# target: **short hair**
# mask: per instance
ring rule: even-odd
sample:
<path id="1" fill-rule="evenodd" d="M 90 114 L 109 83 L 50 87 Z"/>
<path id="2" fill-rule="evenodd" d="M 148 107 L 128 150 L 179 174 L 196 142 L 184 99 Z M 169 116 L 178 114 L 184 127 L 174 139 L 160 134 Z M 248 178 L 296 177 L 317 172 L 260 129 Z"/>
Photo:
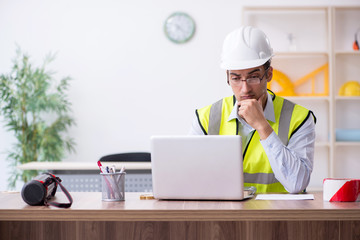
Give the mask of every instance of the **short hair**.
<path id="1" fill-rule="evenodd" d="M 268 61 L 263 64 L 265 71 L 268 70 L 271 64 L 271 59 L 268 60 Z"/>

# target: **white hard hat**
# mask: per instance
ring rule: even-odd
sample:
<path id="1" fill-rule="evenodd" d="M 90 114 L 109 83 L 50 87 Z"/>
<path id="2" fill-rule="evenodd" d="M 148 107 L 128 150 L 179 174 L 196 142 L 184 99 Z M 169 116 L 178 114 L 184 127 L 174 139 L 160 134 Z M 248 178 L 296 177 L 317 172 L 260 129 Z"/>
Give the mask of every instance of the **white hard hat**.
<path id="1" fill-rule="evenodd" d="M 251 68 L 263 65 L 265 63 L 273 56 L 273 51 L 270 45 L 270 41 L 267 37 L 260 29 L 249 26 L 245 26 L 230 32 L 232 33 L 228 34 L 224 41 L 222 52 L 221 61 L 221 68 L 227 70 L 239 70 Z"/>

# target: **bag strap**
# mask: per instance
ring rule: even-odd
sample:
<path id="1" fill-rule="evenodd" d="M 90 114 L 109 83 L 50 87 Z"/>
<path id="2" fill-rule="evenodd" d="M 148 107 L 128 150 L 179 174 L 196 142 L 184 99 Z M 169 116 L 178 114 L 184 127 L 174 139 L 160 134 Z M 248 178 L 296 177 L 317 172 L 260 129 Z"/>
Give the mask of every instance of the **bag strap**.
<path id="1" fill-rule="evenodd" d="M 63 186 L 59 180 L 59 178 L 52 174 L 48 173 L 51 178 L 56 182 L 56 184 L 60 185 L 61 188 L 64 193 L 67 197 L 69 201 L 69 203 L 61 203 L 53 201 L 49 202 L 48 202 L 46 198 L 44 202 L 46 206 L 52 205 L 53 206 L 61 208 L 68 208 L 72 206 L 73 201 L 72 197 L 65 187 Z"/>

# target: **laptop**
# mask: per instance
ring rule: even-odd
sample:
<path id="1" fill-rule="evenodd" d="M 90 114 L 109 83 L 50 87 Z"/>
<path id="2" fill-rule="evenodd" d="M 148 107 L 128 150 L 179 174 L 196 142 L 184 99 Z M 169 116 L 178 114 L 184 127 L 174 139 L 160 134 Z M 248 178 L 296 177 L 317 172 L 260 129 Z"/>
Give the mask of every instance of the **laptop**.
<path id="1" fill-rule="evenodd" d="M 248 189 L 244 190 L 243 177 L 243 169 L 242 146 L 241 136 L 208 135 L 206 136 L 155 136 L 151 137 L 151 153 L 152 175 L 153 193 L 155 198 L 160 199 L 209 200 L 243 200 L 241 199 L 252 197 L 255 193 L 254 189 Z"/>

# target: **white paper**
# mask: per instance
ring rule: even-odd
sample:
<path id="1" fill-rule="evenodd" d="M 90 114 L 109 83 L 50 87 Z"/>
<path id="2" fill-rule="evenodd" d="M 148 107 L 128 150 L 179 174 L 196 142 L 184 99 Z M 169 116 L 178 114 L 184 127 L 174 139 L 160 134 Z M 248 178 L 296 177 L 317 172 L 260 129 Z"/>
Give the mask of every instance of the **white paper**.
<path id="1" fill-rule="evenodd" d="M 256 200 L 314 200 L 314 195 L 312 194 L 259 194 L 256 196 Z"/>

